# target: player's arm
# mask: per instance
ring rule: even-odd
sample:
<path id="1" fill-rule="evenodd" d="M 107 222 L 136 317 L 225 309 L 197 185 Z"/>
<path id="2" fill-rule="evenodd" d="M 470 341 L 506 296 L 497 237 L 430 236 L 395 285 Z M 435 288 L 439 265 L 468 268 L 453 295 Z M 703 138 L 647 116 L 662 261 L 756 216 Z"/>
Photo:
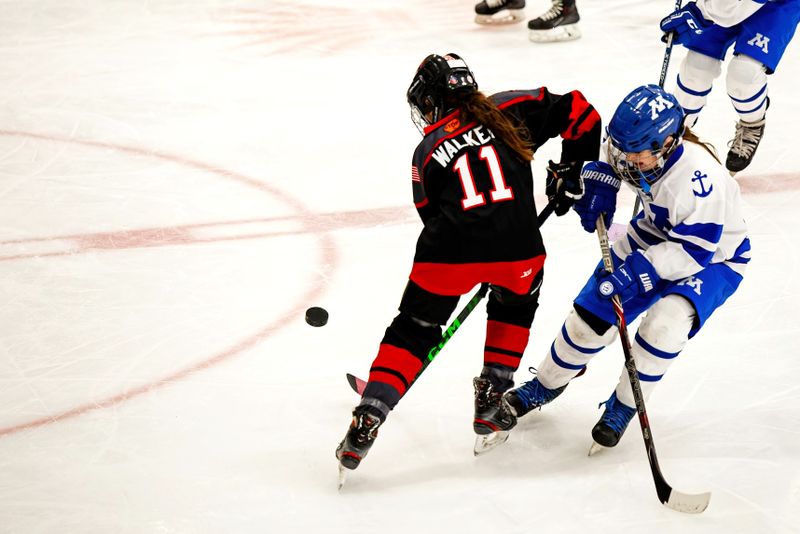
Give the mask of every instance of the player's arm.
<path id="1" fill-rule="evenodd" d="M 547 140 L 560 136 L 562 140 L 561 162 L 581 162 L 597 160 L 599 156 L 601 132 L 601 117 L 580 91 L 574 90 L 563 95 L 550 93 L 546 88 L 541 88 L 543 95 L 540 101 L 529 104 L 531 109 L 527 116 L 538 122 L 542 121 L 541 129 L 535 125 L 529 125 L 537 147 Z"/>
<path id="2" fill-rule="evenodd" d="M 413 155 L 411 169 L 411 181 L 414 205 L 423 223 L 439 213 L 438 193 L 433 186 L 437 179 L 433 176 L 434 170 L 430 165 L 429 156 L 430 146 L 423 142 L 418 146 Z"/>
<path id="3" fill-rule="evenodd" d="M 550 93 L 545 87 L 536 92 L 537 98 L 521 102 L 520 109 L 523 121 L 531 134 L 535 149 L 548 140 L 558 137 L 562 137 L 562 148 L 559 162 L 549 162 L 547 179 L 546 192 L 550 201 L 555 201 L 555 211 L 557 215 L 564 215 L 576 200 L 583 196 L 583 187 L 580 173 L 584 162 L 598 159 L 600 147 L 601 127 L 600 116 L 592 105 L 588 102 L 580 91 L 572 91 L 564 95 Z"/>

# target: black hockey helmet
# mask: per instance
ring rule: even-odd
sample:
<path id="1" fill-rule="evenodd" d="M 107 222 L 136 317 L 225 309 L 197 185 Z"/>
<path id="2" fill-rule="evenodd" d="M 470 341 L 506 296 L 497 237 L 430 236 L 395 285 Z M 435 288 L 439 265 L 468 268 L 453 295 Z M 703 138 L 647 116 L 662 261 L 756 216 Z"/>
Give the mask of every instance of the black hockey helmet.
<path id="1" fill-rule="evenodd" d="M 412 119 L 419 130 L 423 131 L 425 127 L 438 121 L 455 107 L 456 97 L 462 94 L 477 91 L 478 87 L 473 74 L 462 58 L 454 53 L 449 53 L 443 56 L 432 54 L 426 57 L 419 66 L 407 93 L 407 99 L 410 106 Z"/>

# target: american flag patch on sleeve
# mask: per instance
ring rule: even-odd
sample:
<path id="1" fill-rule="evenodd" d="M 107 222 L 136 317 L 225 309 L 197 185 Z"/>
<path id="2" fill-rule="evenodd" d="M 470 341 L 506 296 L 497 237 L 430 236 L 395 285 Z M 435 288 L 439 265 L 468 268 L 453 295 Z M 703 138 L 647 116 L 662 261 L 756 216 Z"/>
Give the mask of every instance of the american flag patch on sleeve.
<path id="1" fill-rule="evenodd" d="M 412 181 L 415 182 L 421 182 L 420 176 L 417 167 L 413 164 L 411 170 Z"/>

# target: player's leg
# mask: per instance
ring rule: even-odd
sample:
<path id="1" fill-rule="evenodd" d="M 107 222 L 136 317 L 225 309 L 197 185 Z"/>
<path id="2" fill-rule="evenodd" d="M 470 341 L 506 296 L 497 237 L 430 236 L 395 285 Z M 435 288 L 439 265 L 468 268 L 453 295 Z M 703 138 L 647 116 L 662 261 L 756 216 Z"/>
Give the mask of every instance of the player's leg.
<path id="1" fill-rule="evenodd" d="M 643 395 L 647 398 L 686 345 L 687 341 L 698 333 L 708 319 L 737 289 L 743 277 L 749 257 L 749 240 L 745 239 L 730 264 L 720 263 L 712 264 L 694 275 L 668 284 L 660 293 L 662 297 L 648 309 L 632 342 L 632 352 L 637 368 Z M 605 404 L 604 413 L 591 433 L 597 443 L 608 447 L 616 445 L 636 412 L 635 403 L 627 371 L 623 369 L 617 387 Z"/>
<path id="2" fill-rule="evenodd" d="M 764 134 L 766 122 L 765 115 L 769 105 L 767 75 L 774 73 L 786 48 L 793 37 L 800 17 L 800 2 L 793 0 L 784 4 L 772 3 L 767 4 L 743 23 L 734 48 L 734 56 L 727 69 L 727 90 L 733 106 L 739 117 L 726 159 L 726 166 L 732 174 L 745 169 L 751 162 Z"/>
<path id="3" fill-rule="evenodd" d="M 489 25 L 506 24 L 515 23 L 523 20 L 524 16 L 525 0 L 484 0 L 475 5 L 475 22 L 479 24 Z"/>
<path id="4" fill-rule="evenodd" d="M 631 349 L 636 366 L 643 394 L 646 399 L 664 375 L 671 364 L 684 348 L 695 320 L 696 312 L 691 302 L 679 295 L 668 295 L 655 303 L 648 311 L 634 337 Z M 616 445 L 636 412 L 635 404 L 627 370 L 623 368 L 617 387 L 608 400 L 604 402 L 605 408 L 601 418 L 591 431 L 595 442 L 606 447 L 612 447 Z"/>
<path id="5" fill-rule="evenodd" d="M 697 121 L 699 115 L 706 103 L 715 79 L 720 76 L 722 61 L 713 57 L 695 51 L 689 50 L 681 63 L 679 73 L 677 77 L 677 85 L 674 94 L 683 108 L 686 115 L 685 126 L 692 128 Z"/>
<path id="6" fill-rule="evenodd" d="M 423 364 L 431 348 L 439 343 L 442 333 L 441 325 L 445 324 L 457 305 L 459 297 L 438 295 L 428 291 L 409 280 L 402 298 L 398 314 L 386 330 L 377 354 L 370 368 L 369 378 L 360 403 L 354 410 L 352 423 L 345 437 L 337 448 L 336 455 L 344 467 L 355 469 L 370 449 L 377 435 L 377 429 L 411 386 L 423 368 Z"/>
<path id="7" fill-rule="evenodd" d="M 501 403 L 503 393 L 514 385 L 513 377 L 520 364 L 521 359 L 529 340 L 530 330 L 538 305 L 539 292 L 543 279 L 543 271 L 539 271 L 538 275 L 534 277 L 529 292 L 522 296 L 501 287 L 493 286 L 487 302 L 487 321 L 484 351 L 484 364 L 480 376 L 474 379 L 475 397 L 475 410 L 473 426 L 475 432 L 482 435 L 509 430 L 516 424 L 516 419 Z"/>
<path id="8" fill-rule="evenodd" d="M 575 0 L 552 0 L 552 5 L 550 9 L 536 18 L 528 21 L 529 39 L 535 42 L 549 42 L 573 40 L 582 36 L 578 24 L 580 19 Z"/>

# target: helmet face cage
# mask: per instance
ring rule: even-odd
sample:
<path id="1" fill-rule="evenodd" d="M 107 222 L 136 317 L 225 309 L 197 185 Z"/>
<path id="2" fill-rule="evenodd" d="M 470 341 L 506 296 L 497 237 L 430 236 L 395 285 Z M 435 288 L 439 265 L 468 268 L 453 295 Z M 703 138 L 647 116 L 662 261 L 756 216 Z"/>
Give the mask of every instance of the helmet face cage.
<path id="1" fill-rule="evenodd" d="M 473 91 L 477 91 L 478 87 L 473 75 L 466 63 L 457 55 L 451 53 L 444 56 L 433 54 L 425 58 L 418 68 L 413 80 L 407 92 L 407 100 L 411 109 L 411 118 L 422 134 L 424 128 L 439 121 L 450 109 L 446 104 L 450 99 L 449 97 Z"/>
<path id="2" fill-rule="evenodd" d="M 650 186 L 658 180 L 663 173 L 666 162 L 681 142 L 681 138 L 674 138 L 672 144 L 666 148 L 661 147 L 649 151 L 655 161 L 654 167 L 645 170 L 641 169 L 638 162 L 641 155 L 635 160 L 630 160 L 628 156 L 629 152 L 625 152 L 613 138 L 609 135 L 607 149 L 608 161 L 620 178 L 634 188 L 649 191 Z"/>
<path id="3" fill-rule="evenodd" d="M 632 91 L 617 108 L 609 124 L 608 131 L 608 154 L 609 162 L 622 180 L 636 188 L 646 190 L 661 177 L 666 162 L 682 141 L 684 115 L 682 108 L 675 97 L 656 85 L 644 85 Z M 651 168 L 641 170 L 639 162 L 648 150 L 655 161 Z M 666 147 L 667 141 L 671 136 L 672 142 Z M 631 154 L 638 154 L 637 158 L 631 158 Z"/>

